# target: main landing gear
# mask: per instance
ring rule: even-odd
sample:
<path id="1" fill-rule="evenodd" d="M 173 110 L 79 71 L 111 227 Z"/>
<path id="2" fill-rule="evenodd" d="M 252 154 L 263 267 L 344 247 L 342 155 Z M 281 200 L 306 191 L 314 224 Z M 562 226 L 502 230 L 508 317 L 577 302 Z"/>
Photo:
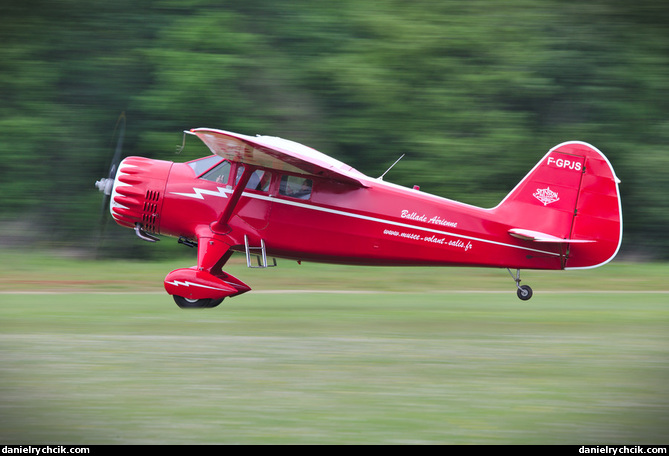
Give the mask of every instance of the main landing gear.
<path id="1" fill-rule="evenodd" d="M 521 280 L 520 277 L 520 269 L 516 269 L 515 277 L 510 268 L 507 268 L 507 270 L 516 283 L 517 289 L 517 295 L 520 299 L 525 301 L 530 299 L 533 294 L 531 287 L 527 285 L 520 285 Z"/>
<path id="2" fill-rule="evenodd" d="M 223 300 L 223 298 L 219 299 L 203 298 L 205 299 L 191 299 L 175 295 L 173 295 L 174 300 L 178 306 L 183 309 L 206 308 L 212 308 L 218 306 Z"/>

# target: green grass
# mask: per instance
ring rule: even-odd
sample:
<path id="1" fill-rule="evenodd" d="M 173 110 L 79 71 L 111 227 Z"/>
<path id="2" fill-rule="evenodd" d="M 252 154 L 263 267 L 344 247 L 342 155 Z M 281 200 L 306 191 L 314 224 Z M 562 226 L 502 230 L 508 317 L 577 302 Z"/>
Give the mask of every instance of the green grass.
<path id="1" fill-rule="evenodd" d="M 181 311 L 162 290 L 162 279 L 169 270 L 189 264 L 181 262 L 97 262 L 8 254 L 0 272 L 0 442 L 23 444 L 193 444 L 666 444 L 669 425 L 669 295 L 663 282 L 667 265 L 614 264 L 592 271 L 561 273 L 524 272 L 524 281 L 535 287 L 535 297 L 526 303 L 517 299 L 506 270 L 355 268 L 281 262 L 279 269 L 250 271 L 237 262 L 227 269 L 258 290 L 224 302 L 216 309 Z M 301 292 L 268 292 L 294 289 Z"/>
<path id="2" fill-rule="evenodd" d="M 460 268 L 441 268 L 365 267 L 304 263 L 300 265 L 293 261 L 278 260 L 278 267 L 265 269 L 247 269 L 243 255 L 236 254 L 224 269 L 249 284 L 257 292 L 272 290 L 296 290 L 414 292 L 492 291 L 514 290 L 514 282 L 505 269 Z M 196 264 L 195 254 L 171 261 L 85 260 L 65 257 L 47 253 L 22 253 L 0 250 L 0 291 L 57 291 L 66 292 L 99 291 L 163 292 L 163 279 L 171 270 Z M 590 270 L 564 271 L 522 271 L 523 284 L 530 284 L 538 294 L 544 291 L 586 291 L 669 291 L 669 263 L 650 264 L 614 262 L 606 266 Z"/>

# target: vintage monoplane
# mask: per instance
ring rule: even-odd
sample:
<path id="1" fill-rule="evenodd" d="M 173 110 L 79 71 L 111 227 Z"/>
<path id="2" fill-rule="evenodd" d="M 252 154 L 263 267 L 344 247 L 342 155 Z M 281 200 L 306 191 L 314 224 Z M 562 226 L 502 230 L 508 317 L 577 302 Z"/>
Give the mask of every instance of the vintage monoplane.
<path id="1" fill-rule="evenodd" d="M 110 214 L 119 225 L 133 229 L 139 238 L 153 243 L 160 235 L 178 238 L 179 242 L 197 248 L 197 266 L 171 271 L 164 280 L 164 288 L 181 308 L 215 307 L 227 297 L 237 296 L 250 290 L 249 286 L 221 269 L 235 251 L 245 254 L 248 267 L 275 267 L 274 258 L 357 265 L 442 266 L 466 266 L 506 268 L 515 281 L 519 299 L 530 299 L 533 289 L 520 283 L 520 269 L 560 270 L 598 267 L 615 257 L 622 241 L 622 212 L 617 178 L 609 161 L 598 149 L 584 142 L 565 142 L 551 149 L 495 208 L 484 209 L 423 192 L 417 187 L 408 188 L 367 176 L 345 164 L 304 145 L 277 137 L 251 136 L 214 129 L 197 128 L 183 133 L 198 136 L 211 151 L 212 155 L 184 163 L 130 156 L 113 165 L 108 177 L 95 183 L 110 201 Z"/>

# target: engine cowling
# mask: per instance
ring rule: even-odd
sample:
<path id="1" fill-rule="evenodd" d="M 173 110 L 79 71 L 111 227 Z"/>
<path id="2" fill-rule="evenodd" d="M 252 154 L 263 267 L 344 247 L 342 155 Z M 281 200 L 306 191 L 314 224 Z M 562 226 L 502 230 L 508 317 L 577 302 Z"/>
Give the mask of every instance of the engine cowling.
<path id="1" fill-rule="evenodd" d="M 173 162 L 137 157 L 128 157 L 121 162 L 114 182 L 111 196 L 110 211 L 112 216 L 119 225 L 135 229 L 138 223 L 144 232 L 160 234 L 160 217 L 165 189 L 169 173 Z"/>

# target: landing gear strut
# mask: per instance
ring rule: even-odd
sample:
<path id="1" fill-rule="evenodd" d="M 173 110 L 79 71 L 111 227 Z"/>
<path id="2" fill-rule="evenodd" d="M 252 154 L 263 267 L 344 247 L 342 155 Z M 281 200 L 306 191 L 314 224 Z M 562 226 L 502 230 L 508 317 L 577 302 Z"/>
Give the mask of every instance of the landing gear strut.
<path id="1" fill-rule="evenodd" d="M 516 269 L 515 277 L 510 268 L 507 268 L 507 270 L 514 280 L 515 280 L 517 288 L 517 295 L 520 299 L 525 301 L 530 299 L 533 294 L 531 287 L 527 285 L 520 285 L 521 280 L 520 277 L 520 269 Z"/>

